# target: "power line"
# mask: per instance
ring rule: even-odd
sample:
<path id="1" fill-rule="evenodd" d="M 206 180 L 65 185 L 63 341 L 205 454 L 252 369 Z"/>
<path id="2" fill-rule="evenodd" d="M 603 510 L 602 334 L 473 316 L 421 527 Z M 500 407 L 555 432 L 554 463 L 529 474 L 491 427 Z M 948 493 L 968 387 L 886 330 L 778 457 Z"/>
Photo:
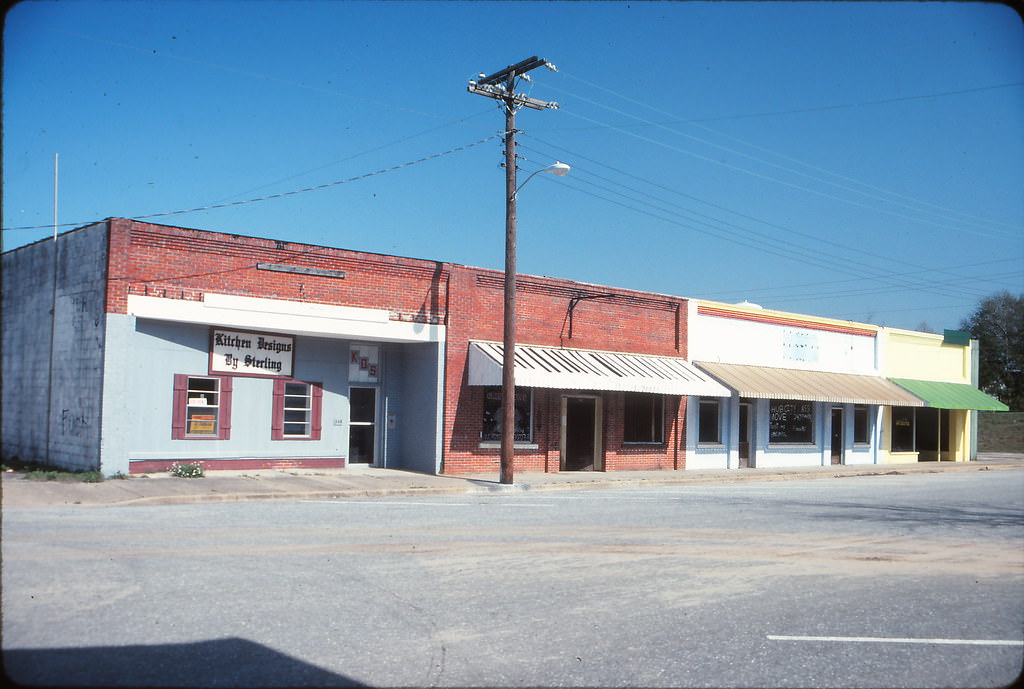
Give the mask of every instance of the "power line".
<path id="1" fill-rule="evenodd" d="M 858 103 L 837 104 L 804 108 L 718 116 L 699 118 L 676 119 L 656 124 L 690 124 L 717 121 L 796 114 L 843 109 L 848 109 L 907 101 L 928 99 L 1010 88 L 1022 87 L 1024 83 L 1011 83 L 957 90 L 865 101 Z M 568 131 L 574 128 L 558 127 L 548 129 L 554 131 Z M 562 71 L 566 75 L 592 85 L 584 80 Z M 598 127 L 589 127 L 585 129 L 607 128 L 613 125 L 605 125 Z M 625 126 L 647 126 L 645 125 L 621 125 Z"/>
<path id="2" fill-rule="evenodd" d="M 762 251 L 768 246 L 781 246 L 783 252 L 775 251 L 768 252 L 794 260 L 799 260 L 813 266 L 855 275 L 860 279 L 870 276 L 889 281 L 901 287 L 917 287 L 923 283 L 908 282 L 901 277 L 879 270 L 877 266 L 848 259 L 838 267 L 816 254 L 809 254 L 805 251 L 796 249 L 784 241 L 770 235 L 753 230 L 704 214 L 671 203 L 583 169 L 577 165 L 577 170 L 605 180 L 620 187 L 655 199 L 691 214 L 727 226 L 723 228 L 716 227 L 703 220 L 686 219 L 729 233 L 731 228 L 752 237 L 755 244 L 739 241 L 734 233 L 727 236 L 719 236 L 735 243 Z M 572 156 L 574 160 L 587 160 L 660 189 L 682 196 L 769 226 L 781 230 L 789 235 L 797 235 L 854 253 L 859 253 L 875 260 L 884 260 L 903 266 L 926 270 L 923 266 L 919 266 L 885 256 L 877 255 L 818 236 L 777 225 L 705 201 L 654 182 L 600 163 L 562 147 L 547 144 Z M 862 266 L 863 270 L 859 272 L 852 272 L 847 267 L 848 263 Z M 617 191 L 607 190 L 631 200 L 637 200 Z M 933 290 L 945 296 L 953 296 L 952 294 L 938 290 Z M 618 204 L 630 209 L 637 210 L 630 206 Z M 662 212 L 675 213 L 660 208 Z M 535 140 L 541 141 L 535 137 L 529 137 Z"/>
<path id="3" fill-rule="evenodd" d="M 232 196 L 237 196 L 250 193 L 300 177 L 310 173 L 319 171 L 343 162 L 347 162 L 367 154 L 379 151 L 439 130 L 454 124 L 466 124 L 469 119 L 491 113 L 490 108 L 457 121 L 447 122 L 417 133 L 406 136 L 372 148 L 367 149 L 343 158 L 278 179 L 238 193 Z"/>
<path id="4" fill-rule="evenodd" d="M 892 288 L 885 286 L 879 286 L 853 290 L 838 290 L 830 292 L 817 291 L 812 295 L 785 295 L 772 298 L 783 299 L 799 298 L 803 301 L 811 301 L 841 297 L 864 296 L 872 294 L 879 294 L 888 292 Z M 978 278 L 968 276 L 952 280 L 946 280 L 943 284 L 947 285 L 955 283 L 978 282 Z M 976 291 L 965 291 L 960 294 L 947 296 L 962 296 L 977 297 L 984 296 L 985 292 Z M 1020 271 L 1013 271 L 996 275 L 992 277 L 1008 278 L 1021 275 Z M 928 283 L 918 283 L 924 285 Z"/>
<path id="5" fill-rule="evenodd" d="M 945 213 L 953 213 L 986 223 L 1003 226 L 1018 231 L 1018 227 L 1010 224 L 962 212 L 885 189 L 842 175 L 760 146 L 701 124 L 695 120 L 686 120 L 679 123 L 687 123 L 753 148 L 799 164 L 814 170 L 893 196 L 935 208 Z M 666 115 L 673 114 L 669 112 L 568 73 L 562 73 L 590 87 L 599 89 L 632 103 Z M 945 95 L 961 94 L 1009 87 L 1024 86 L 1023 83 L 963 90 L 938 94 L 874 101 L 874 103 L 884 103 Z M 798 174 L 813 178 L 813 176 L 760 159 L 729 148 L 720 146 L 704 139 L 669 130 L 675 133 L 724 150 Z M 878 198 L 864 192 L 821 179 L 818 180 L 823 182 L 874 198 Z M 641 118 L 636 118 L 649 125 L 662 126 L 661 124 L 646 121 Z M 920 210 L 904 204 L 897 204 L 913 210 Z M 887 199 L 878 199 L 891 203 L 896 203 Z"/>
<path id="6" fill-rule="evenodd" d="M 863 278 L 865 274 L 827 263 L 816 256 L 799 253 L 784 245 L 779 248 L 775 248 L 763 242 L 753 243 L 734 235 L 717 233 L 695 226 L 693 222 L 717 229 L 708 223 L 685 218 L 688 222 L 662 215 L 611 199 L 607 196 L 588 191 L 573 183 L 563 182 L 567 187 L 602 200 L 655 218 L 659 220 L 705 234 L 710 234 L 720 239 L 765 253 L 800 262 L 819 268 L 852 275 L 859 275 Z M 949 292 L 945 292 L 928 285 L 908 283 L 899 284 L 897 276 L 879 274 L 871 277 L 897 282 L 896 287 L 929 291 L 944 296 L 960 296 Z M 621 196 L 625 195 L 613 189 L 593 185 L 600 189 Z M 675 214 L 675 212 L 655 207 L 660 213 Z M 743 232 L 744 228 L 737 228 Z"/>
<path id="7" fill-rule="evenodd" d="M 643 213 L 652 217 L 763 252 L 804 263 L 816 267 L 853 275 L 858 279 L 869 277 L 886 281 L 899 288 L 925 290 L 947 297 L 964 296 L 965 291 L 945 289 L 949 280 L 938 286 L 926 281 L 906 280 L 905 275 L 895 275 L 878 270 L 874 265 L 848 260 L 838 266 L 817 254 L 794 248 L 783 240 L 716 218 L 687 209 L 588 171 L 577 164 L 575 170 L 608 181 L 620 188 L 614 189 L 591 183 L 590 185 L 607 192 L 652 208 L 660 213 L 672 215 L 676 219 L 670 218 L 609 199 L 606 195 L 593 194 L 566 182 L 569 187 L 634 211 Z M 663 208 L 628 195 L 619 190 L 623 189 L 652 199 L 698 217 L 697 219 L 678 215 L 679 211 Z M 581 159 L 589 159 L 557 146 L 555 147 Z M 851 270 L 848 265 L 860 265 L 861 270 Z M 735 231 L 747 235 L 749 239 L 743 240 Z M 708 227 L 711 231 L 695 226 L 692 222 Z M 588 184 L 577 175 L 576 181 Z M 848 247 L 842 247 L 851 251 L 857 251 Z M 921 272 L 932 272 L 923 268 Z M 966 296 L 976 296 L 973 292 Z M 820 240 L 832 244 L 837 243 Z M 804 235 L 815 239 L 820 238 Z"/>
<path id="8" fill-rule="evenodd" d="M 505 135 L 502 133 L 497 133 L 478 141 L 418 159 L 353 177 L 311 187 L 244 200 L 213 204 L 194 208 L 141 215 L 133 216 L 129 219 L 139 220 L 198 212 L 254 203 L 310 192 L 361 180 L 402 169 L 468 149 L 482 144 Z M 46 228 L 52 225 L 33 226 L 2 228 L 3 231 L 26 230 Z M 75 223 L 63 223 L 58 227 L 79 227 L 93 221 Z"/>
<path id="9" fill-rule="evenodd" d="M 571 111 L 566 111 L 572 116 L 587 121 L 606 125 L 627 135 L 666 149 L 681 153 L 715 165 L 741 172 L 771 182 L 840 202 L 951 230 L 964 231 L 995 238 L 1006 237 L 1006 233 L 994 234 L 980 230 L 971 230 L 925 218 L 917 217 L 873 205 L 863 203 L 791 182 L 713 158 L 617 127 Z M 864 192 L 764 160 L 692 135 L 682 133 L 665 126 L 657 124 L 643 118 L 576 94 L 570 94 L 584 101 L 668 131 L 679 136 L 686 137 L 713 147 L 806 177 L 889 203 L 894 202 L 884 199 L 880 199 Z M 555 87 L 551 87 L 566 93 L 571 92 Z"/>
<path id="10" fill-rule="evenodd" d="M 45 28 L 49 31 L 103 44 L 139 52 L 151 57 L 155 56 L 211 68 L 321 93 L 338 96 L 352 100 L 418 115 L 455 122 L 456 121 L 437 114 L 420 111 L 360 96 L 350 94 L 328 88 L 315 86 L 292 80 L 261 73 L 182 56 L 171 53 L 105 39 L 75 32 L 52 28 Z"/>
<path id="11" fill-rule="evenodd" d="M 617 173 L 637 180 L 654 187 L 751 221 L 794 235 L 798 235 L 848 251 L 859 253 L 877 260 L 887 261 L 902 266 L 909 266 L 917 269 L 924 267 L 884 255 L 874 254 L 830 240 L 821 236 L 803 232 L 758 218 L 697 197 L 661 184 L 638 176 L 632 173 L 612 167 L 532 136 L 536 141 L 563 151 L 579 159 L 587 160 Z"/>
<path id="12" fill-rule="evenodd" d="M 943 274 L 942 280 L 946 281 L 949 274 L 959 272 L 966 269 L 1003 263 L 1019 263 L 1019 259 L 1013 258 L 1007 258 L 941 268 L 929 268 L 903 274 L 903 276 L 933 273 Z M 772 298 L 785 298 L 789 296 L 797 296 L 784 294 L 773 297 L 767 293 L 790 290 L 802 290 L 809 287 L 816 288 L 821 286 L 821 282 L 804 283 L 766 287 L 732 288 L 737 291 L 729 293 L 745 296 L 753 293 L 764 294 Z M 990 274 L 985 277 L 966 277 L 961 279 L 988 282 L 999 284 L 995 277 L 1000 276 L 1010 277 L 1023 274 L 1020 270 L 1008 273 Z M 831 280 L 830 284 L 835 285 L 854 282 L 860 282 L 862 278 L 851 278 L 843 280 Z"/>

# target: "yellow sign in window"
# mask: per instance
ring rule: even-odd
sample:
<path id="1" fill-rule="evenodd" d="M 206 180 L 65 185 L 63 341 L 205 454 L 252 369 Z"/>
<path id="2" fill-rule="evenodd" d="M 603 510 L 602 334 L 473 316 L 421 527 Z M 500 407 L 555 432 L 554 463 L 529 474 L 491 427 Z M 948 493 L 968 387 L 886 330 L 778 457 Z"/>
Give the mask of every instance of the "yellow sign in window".
<path id="1" fill-rule="evenodd" d="M 193 414 L 189 419 L 188 434 L 215 434 L 216 419 L 215 415 L 209 414 Z"/>

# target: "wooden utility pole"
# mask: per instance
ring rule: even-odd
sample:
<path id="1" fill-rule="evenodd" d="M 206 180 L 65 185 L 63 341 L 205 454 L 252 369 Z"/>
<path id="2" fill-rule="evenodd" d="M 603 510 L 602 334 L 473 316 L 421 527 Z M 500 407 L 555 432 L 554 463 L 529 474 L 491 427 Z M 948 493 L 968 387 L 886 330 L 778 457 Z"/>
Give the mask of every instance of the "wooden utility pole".
<path id="1" fill-rule="evenodd" d="M 510 98 L 505 103 L 505 143 L 506 204 L 504 299 L 502 391 L 503 414 L 500 459 L 500 484 L 512 484 L 514 479 L 515 406 L 515 385 L 514 368 L 516 333 L 517 220 L 517 208 L 516 189 L 517 171 L 515 145 L 515 109 Z M 506 89 L 510 94 L 514 89 L 514 72 L 509 73 Z"/>
<path id="2" fill-rule="evenodd" d="M 516 326 L 516 187 L 515 114 L 518 108 L 523 106 L 538 110 L 558 107 L 557 103 L 540 101 L 514 92 L 516 79 L 532 69 L 542 66 L 554 67 L 545 60 L 535 56 L 475 81 L 470 81 L 468 91 L 504 102 L 505 109 L 505 136 L 506 208 L 504 297 L 503 358 L 502 381 L 502 421 L 500 471 L 500 483 L 512 484 L 514 480 L 515 403 L 515 382 L 514 373 Z"/>

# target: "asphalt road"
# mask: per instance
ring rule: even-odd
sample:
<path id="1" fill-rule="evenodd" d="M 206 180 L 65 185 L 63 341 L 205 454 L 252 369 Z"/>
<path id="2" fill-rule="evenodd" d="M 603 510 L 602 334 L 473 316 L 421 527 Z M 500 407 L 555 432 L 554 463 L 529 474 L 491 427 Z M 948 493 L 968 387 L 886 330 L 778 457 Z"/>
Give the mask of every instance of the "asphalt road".
<path id="1" fill-rule="evenodd" d="M 567 492 L 517 492 L 404 498 L 21 510 L 3 514 L 3 639 L 5 670 L 16 682 L 81 686 L 434 686 L 998 687 L 1015 681 L 1024 663 L 1024 470 L 1001 470 Z"/>

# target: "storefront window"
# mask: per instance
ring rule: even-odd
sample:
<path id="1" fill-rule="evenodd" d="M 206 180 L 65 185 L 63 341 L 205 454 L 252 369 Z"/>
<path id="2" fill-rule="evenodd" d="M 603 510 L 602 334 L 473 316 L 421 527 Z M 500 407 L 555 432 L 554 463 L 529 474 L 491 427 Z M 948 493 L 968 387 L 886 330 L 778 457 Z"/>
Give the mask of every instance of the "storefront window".
<path id="1" fill-rule="evenodd" d="M 624 426 L 624 432 L 623 441 L 629 443 L 661 443 L 664 439 L 664 396 L 646 393 L 625 393 Z"/>
<path id="2" fill-rule="evenodd" d="M 870 430 L 869 411 L 867 405 L 856 405 L 854 408 L 854 444 L 868 444 L 870 441 Z"/>
<path id="3" fill-rule="evenodd" d="M 297 439 L 319 439 L 321 431 L 322 386 L 318 383 L 311 383 L 274 379 L 272 439 L 276 440 Z"/>
<path id="4" fill-rule="evenodd" d="M 915 452 L 915 417 L 914 408 L 908 407 L 892 407 L 892 429 L 891 452 Z"/>
<path id="5" fill-rule="evenodd" d="M 230 420 L 232 381 L 230 377 L 211 376 L 205 377 L 176 374 L 174 378 L 174 390 L 172 432 L 172 439 L 228 439 L 230 434 Z"/>
<path id="6" fill-rule="evenodd" d="M 770 400 L 770 423 L 769 427 L 770 443 L 791 444 L 808 444 L 814 442 L 813 434 L 814 422 L 814 403 L 805 401 L 779 400 Z"/>
<path id="7" fill-rule="evenodd" d="M 497 386 L 484 387 L 483 423 L 481 434 L 481 441 L 500 441 L 502 437 L 503 409 L 502 404 L 502 388 Z M 532 388 L 515 388 L 515 419 L 514 442 L 530 442 L 532 438 Z"/>
<path id="8" fill-rule="evenodd" d="M 698 442 L 704 444 L 721 444 L 720 417 L 721 401 L 717 398 L 701 398 L 699 402 L 698 415 Z"/>

